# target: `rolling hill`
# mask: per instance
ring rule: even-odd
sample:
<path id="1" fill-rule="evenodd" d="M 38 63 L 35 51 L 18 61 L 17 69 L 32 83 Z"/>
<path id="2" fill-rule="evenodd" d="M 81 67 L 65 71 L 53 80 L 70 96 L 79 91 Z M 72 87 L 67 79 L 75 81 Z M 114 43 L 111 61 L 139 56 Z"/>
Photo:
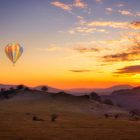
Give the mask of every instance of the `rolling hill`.
<path id="1" fill-rule="evenodd" d="M 107 95 L 102 95 L 102 98 L 105 99 L 110 99 L 116 104 L 125 108 L 130 109 L 128 110 L 133 109 L 140 109 L 140 87 L 134 87 L 136 88 L 121 90 L 117 90 L 113 92 L 111 93 L 113 94 Z"/>

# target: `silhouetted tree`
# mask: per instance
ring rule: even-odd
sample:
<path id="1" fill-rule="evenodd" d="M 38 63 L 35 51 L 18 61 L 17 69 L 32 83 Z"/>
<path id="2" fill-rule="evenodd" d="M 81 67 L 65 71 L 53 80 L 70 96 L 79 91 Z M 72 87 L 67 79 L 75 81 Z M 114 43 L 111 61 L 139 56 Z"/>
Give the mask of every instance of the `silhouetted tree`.
<path id="1" fill-rule="evenodd" d="M 86 98 L 84 99 L 89 99 L 89 95 L 82 95 L 81 97 Z"/>
<path id="2" fill-rule="evenodd" d="M 98 101 L 101 101 L 101 98 L 97 93 L 93 92 L 91 93 L 89 94 L 91 95 L 89 95 L 91 99 Z"/>
<path id="3" fill-rule="evenodd" d="M 28 87 L 25 87 L 24 90 L 25 91 L 29 91 L 32 90 Z"/>
<path id="4" fill-rule="evenodd" d="M 46 86 L 44 86 L 40 89 L 45 92 L 49 90 L 48 89 Z"/>
<path id="5" fill-rule="evenodd" d="M 23 85 L 19 85 L 15 88 L 18 90 L 22 90 L 26 87 Z"/>

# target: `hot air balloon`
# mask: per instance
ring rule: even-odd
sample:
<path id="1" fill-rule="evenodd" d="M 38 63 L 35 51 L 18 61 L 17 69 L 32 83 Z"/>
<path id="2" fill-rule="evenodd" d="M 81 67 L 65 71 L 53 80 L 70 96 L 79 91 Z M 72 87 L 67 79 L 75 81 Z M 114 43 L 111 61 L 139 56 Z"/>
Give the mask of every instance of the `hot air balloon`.
<path id="1" fill-rule="evenodd" d="M 23 49 L 20 45 L 19 43 L 12 43 L 8 44 L 5 48 L 5 52 L 7 56 L 12 62 L 14 65 L 16 62 L 22 54 L 23 53 Z"/>

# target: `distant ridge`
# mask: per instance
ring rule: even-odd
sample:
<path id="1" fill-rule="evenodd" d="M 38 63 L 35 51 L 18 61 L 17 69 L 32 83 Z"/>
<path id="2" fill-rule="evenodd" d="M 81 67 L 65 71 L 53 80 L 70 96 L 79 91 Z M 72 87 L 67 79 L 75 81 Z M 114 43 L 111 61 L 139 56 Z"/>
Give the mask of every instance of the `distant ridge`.
<path id="1" fill-rule="evenodd" d="M 111 94 L 113 91 L 126 89 L 130 89 L 134 88 L 133 86 L 129 85 L 118 85 L 106 88 L 77 88 L 66 90 L 56 88 L 46 85 L 41 85 L 33 87 L 28 87 L 32 89 L 38 90 L 40 91 L 43 86 L 46 86 L 48 88 L 48 92 L 55 93 L 61 92 L 62 91 L 66 92 L 70 94 L 79 95 L 90 94 L 92 92 L 97 92 L 99 94 L 105 94 L 103 95 L 107 94 Z M 0 89 L 2 88 L 9 89 L 11 87 L 15 87 L 18 85 L 12 85 L 8 84 L 10 85 L 4 84 L 0 84 Z"/>
<path id="2" fill-rule="evenodd" d="M 11 87 L 16 87 L 18 85 L 10 85 L 4 84 L 0 84 L 0 89 L 3 88 L 7 90 L 8 89 Z"/>
<path id="3" fill-rule="evenodd" d="M 93 91 L 98 93 L 101 94 L 110 94 L 114 91 L 124 89 L 131 89 L 134 87 L 130 85 L 114 85 L 116 86 L 112 86 L 107 88 L 77 88 L 68 90 L 68 92 L 73 93 L 82 94 L 86 94 L 84 93 L 89 94 L 90 92 L 94 92 Z"/>

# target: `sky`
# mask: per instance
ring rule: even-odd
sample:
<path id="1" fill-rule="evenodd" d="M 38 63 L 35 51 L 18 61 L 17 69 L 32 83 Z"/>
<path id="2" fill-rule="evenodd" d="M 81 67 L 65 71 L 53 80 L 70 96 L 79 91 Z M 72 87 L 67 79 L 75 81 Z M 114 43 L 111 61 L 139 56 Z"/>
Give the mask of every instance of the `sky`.
<path id="1" fill-rule="evenodd" d="M 136 86 L 140 85 L 140 7 L 139 9 L 140 1 L 138 0 L 0 0 L 0 83 L 7 84 L 24 84 L 30 86 L 47 85 L 62 89 L 79 88 L 92 88 L 107 87 L 120 84 L 128 84 Z M 7 44 L 12 42 L 18 42 L 24 48 L 24 52 L 15 65 L 14 67 L 7 57 L 6 57 L 4 49 Z"/>

